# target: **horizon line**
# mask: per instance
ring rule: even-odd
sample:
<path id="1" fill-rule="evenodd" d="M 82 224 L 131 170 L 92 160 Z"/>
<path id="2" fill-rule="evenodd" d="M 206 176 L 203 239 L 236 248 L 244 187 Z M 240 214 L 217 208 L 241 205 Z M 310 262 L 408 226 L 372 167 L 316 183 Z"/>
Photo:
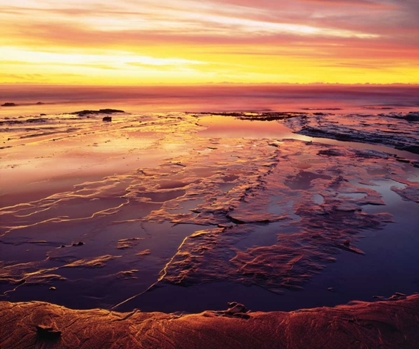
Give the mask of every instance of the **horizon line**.
<path id="1" fill-rule="evenodd" d="M 275 83 L 266 82 L 262 83 L 251 83 L 229 82 L 216 83 L 218 82 L 199 83 L 165 84 L 161 83 L 155 84 L 130 84 L 126 85 L 120 84 L 83 84 L 49 83 L 43 83 L 5 82 L 0 82 L 0 86 L 49 86 L 72 87 L 108 87 L 112 88 L 121 87 L 207 87 L 218 86 L 216 87 L 232 86 L 236 87 L 241 86 L 245 87 L 248 86 L 301 86 L 369 86 L 396 86 L 419 87 L 419 83 L 401 83 L 397 82 L 393 83 L 336 83 L 323 82 L 303 83 L 289 83 L 285 82 Z"/>

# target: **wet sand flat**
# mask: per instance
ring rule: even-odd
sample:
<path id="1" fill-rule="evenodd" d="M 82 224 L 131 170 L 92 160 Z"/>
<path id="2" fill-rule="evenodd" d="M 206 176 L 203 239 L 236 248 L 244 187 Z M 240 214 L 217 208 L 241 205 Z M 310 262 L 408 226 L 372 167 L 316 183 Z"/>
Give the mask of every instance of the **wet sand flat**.
<path id="1" fill-rule="evenodd" d="M 299 112 L 193 113 L 189 112 L 157 113 L 93 112 L 18 116 L 1 119 L 1 164 L 0 301 L 43 301 L 77 309 L 101 308 L 126 312 L 134 310 L 187 313 L 226 308 L 226 302 L 240 302 L 253 311 L 274 311 L 343 304 L 353 300 L 385 300 L 396 292 L 413 295 L 418 289 L 418 112 L 405 110 L 364 114 L 308 110 Z M 192 314 L 190 325 L 205 322 L 211 332 L 219 318 Z M 270 325 L 295 315 L 255 313 L 257 318 L 266 316 Z M 363 312 L 385 308 L 392 305 L 374 302 L 356 308 Z M 54 307 L 39 303 L 17 304 L 16 309 Z M 419 299 L 412 295 L 406 299 L 413 310 Z M 232 326 L 242 333 L 248 330 L 236 321 Z M 63 308 L 50 308 L 64 314 L 79 315 Z M 13 303 L 1 303 L 8 315 Z M 336 310 L 320 309 L 313 312 L 319 314 Z M 174 315 L 149 315 L 161 317 L 166 321 Z M 112 122 L 102 121 L 109 114 Z M 353 309 L 343 307 L 343 314 Z M 386 256 L 393 255 L 391 264 Z"/>

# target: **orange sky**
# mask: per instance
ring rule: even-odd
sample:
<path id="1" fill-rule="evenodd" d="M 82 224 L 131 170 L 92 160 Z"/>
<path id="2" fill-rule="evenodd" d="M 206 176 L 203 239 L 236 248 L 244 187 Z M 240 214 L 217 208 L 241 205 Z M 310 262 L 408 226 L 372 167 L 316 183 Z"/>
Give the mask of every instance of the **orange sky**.
<path id="1" fill-rule="evenodd" d="M 304 0 L 288 1 L 266 0 L 160 0 L 101 0 L 18 0 L 10 1 L 0 0 L 1 7 L 0 16 L 0 83 L 39 83 L 121 85 L 238 83 L 418 83 L 418 0 Z"/>

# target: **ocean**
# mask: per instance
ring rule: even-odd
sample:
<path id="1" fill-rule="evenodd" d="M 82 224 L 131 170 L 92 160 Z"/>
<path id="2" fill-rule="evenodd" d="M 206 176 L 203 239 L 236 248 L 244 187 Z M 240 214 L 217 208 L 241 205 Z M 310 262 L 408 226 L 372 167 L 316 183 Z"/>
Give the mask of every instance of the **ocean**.
<path id="1" fill-rule="evenodd" d="M 303 111 L 308 109 L 318 109 L 322 110 L 339 109 L 348 112 L 368 112 L 372 110 L 405 110 L 418 108 L 419 100 L 419 93 L 418 86 L 395 85 L 383 86 L 357 85 L 350 86 L 340 85 L 316 85 L 308 86 L 304 85 L 232 86 L 228 85 L 214 86 L 162 86 L 118 87 L 83 86 L 13 85 L 1 85 L 0 90 L 0 104 L 9 102 L 18 104 L 22 113 L 39 113 L 70 112 L 76 108 L 112 107 L 121 108 L 129 112 L 181 112 L 188 111 L 192 112 L 239 111 Z M 0 108 L 0 116 L 13 114 L 13 108 Z M 43 105 L 36 105 L 39 101 Z"/>

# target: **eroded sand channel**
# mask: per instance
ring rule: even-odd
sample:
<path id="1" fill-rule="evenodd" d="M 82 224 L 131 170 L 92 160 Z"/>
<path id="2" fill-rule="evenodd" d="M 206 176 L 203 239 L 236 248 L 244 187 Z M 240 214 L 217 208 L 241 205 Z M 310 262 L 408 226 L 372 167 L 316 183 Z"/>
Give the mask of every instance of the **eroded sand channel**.
<path id="1" fill-rule="evenodd" d="M 176 113 L 141 115 L 114 114 L 112 123 L 102 123 L 102 115 L 46 115 L 40 120 L 15 123 L 10 119 L 2 125 L 4 141 L 2 152 L 2 195 L 0 251 L 2 262 L 0 291 L 4 300 L 43 300 L 75 308 L 110 307 L 120 304 L 117 309 L 126 310 L 199 311 L 211 308 L 224 308 L 227 301 L 240 301 L 255 310 L 272 310 L 338 304 L 357 298 L 368 300 L 375 296 L 388 296 L 397 291 L 413 294 L 418 288 L 418 163 L 412 153 L 366 145 L 354 147 L 345 142 L 310 138 L 292 133 L 282 120 L 250 121 L 227 115 L 219 116 Z"/>

